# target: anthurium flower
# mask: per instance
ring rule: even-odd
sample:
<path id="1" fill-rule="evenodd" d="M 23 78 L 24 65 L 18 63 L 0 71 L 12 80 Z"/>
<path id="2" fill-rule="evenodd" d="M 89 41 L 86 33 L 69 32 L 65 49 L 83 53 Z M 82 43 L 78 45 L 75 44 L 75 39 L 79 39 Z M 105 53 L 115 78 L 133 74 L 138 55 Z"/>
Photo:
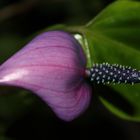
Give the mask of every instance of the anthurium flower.
<path id="1" fill-rule="evenodd" d="M 127 83 L 132 84 L 140 82 L 140 71 L 127 67 L 116 64 L 111 65 L 107 63 L 99 64 L 94 64 L 92 68 L 86 68 L 86 58 L 81 46 L 80 45 L 73 36 L 68 33 L 61 31 L 50 31 L 42 34 L 38 36 L 23 48 L 10 58 L 6 62 L 0 66 L 0 85 L 5 85 L 16 86 L 24 88 L 30 90 L 36 94 L 49 105 L 58 117 L 66 121 L 70 121 L 77 117 L 83 112 L 85 111 L 89 104 L 91 97 L 91 85 L 88 85 L 87 80 L 97 84 L 123 83 Z"/>
<path id="2" fill-rule="evenodd" d="M 65 32 L 59 31 L 50 31 L 42 34 L 38 36 L 18 52 L 10 58 L 3 64 L 0 67 L 0 85 L 8 85 L 22 87 L 32 91 L 48 104 L 57 115 L 59 117 L 64 120 L 69 121 L 75 118 L 81 114 L 88 107 L 91 96 L 91 87 L 86 83 L 85 78 L 85 73 L 86 59 L 83 51 L 79 43 L 75 40 L 73 36 Z"/>

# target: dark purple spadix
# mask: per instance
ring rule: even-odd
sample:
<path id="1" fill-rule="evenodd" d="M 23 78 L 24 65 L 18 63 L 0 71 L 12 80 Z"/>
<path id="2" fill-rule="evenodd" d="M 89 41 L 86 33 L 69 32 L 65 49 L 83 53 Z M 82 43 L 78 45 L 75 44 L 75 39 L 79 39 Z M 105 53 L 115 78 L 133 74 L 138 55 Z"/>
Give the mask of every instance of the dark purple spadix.
<path id="1" fill-rule="evenodd" d="M 109 83 L 118 84 L 125 83 L 125 84 L 129 83 L 127 84 L 132 84 L 132 85 L 136 83 L 140 83 L 140 71 L 136 70 L 137 69 L 133 69 L 130 67 L 124 66 L 116 64 L 111 64 L 113 65 L 106 63 L 102 63 L 104 64 L 96 64 L 91 68 L 86 71 L 87 74 L 90 79 L 93 83 L 102 84 L 111 84 Z"/>

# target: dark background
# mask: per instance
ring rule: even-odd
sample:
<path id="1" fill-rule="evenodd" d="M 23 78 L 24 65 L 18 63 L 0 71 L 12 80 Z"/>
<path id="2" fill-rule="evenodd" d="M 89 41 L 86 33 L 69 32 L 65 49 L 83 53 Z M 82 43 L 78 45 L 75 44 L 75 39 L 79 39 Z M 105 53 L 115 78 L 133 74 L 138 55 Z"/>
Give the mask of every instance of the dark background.
<path id="1" fill-rule="evenodd" d="M 24 90 L 10 87 L 0 87 L 1 94 L 0 99 L 0 140 L 36 140 L 59 139 L 81 139 L 90 140 L 103 139 L 109 139 L 116 140 L 120 139 L 129 140 L 140 140 L 140 123 L 126 121 L 116 117 L 113 115 L 101 104 L 96 96 L 96 91 L 93 95 L 92 103 L 86 112 L 81 116 L 75 120 L 68 123 L 64 122 L 57 118 L 54 114 L 40 99 L 29 92 Z M 1 63 L 28 42 L 29 38 L 35 33 L 46 28 L 55 24 L 63 23 L 68 25 L 83 24 L 87 22 L 95 16 L 113 0 L 0 0 L 0 63 Z"/>

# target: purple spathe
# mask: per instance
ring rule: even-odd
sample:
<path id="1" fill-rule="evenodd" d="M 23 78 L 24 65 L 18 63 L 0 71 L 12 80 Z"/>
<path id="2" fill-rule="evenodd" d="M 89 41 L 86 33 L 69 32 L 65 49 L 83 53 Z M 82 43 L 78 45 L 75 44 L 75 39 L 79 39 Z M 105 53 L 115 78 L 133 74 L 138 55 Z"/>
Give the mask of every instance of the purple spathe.
<path id="1" fill-rule="evenodd" d="M 88 106 L 90 101 L 91 95 L 91 90 L 90 86 L 86 83 L 85 79 L 85 75 L 86 59 L 82 49 L 78 42 L 74 39 L 72 35 L 61 31 L 50 31 L 42 34 L 38 36 L 23 48 L 10 58 L 3 64 L 0 67 L 0 85 L 9 85 L 22 87 L 26 89 L 31 90 L 44 100 L 53 110 L 57 115 L 61 119 L 68 121 L 72 120 L 80 115 Z"/>

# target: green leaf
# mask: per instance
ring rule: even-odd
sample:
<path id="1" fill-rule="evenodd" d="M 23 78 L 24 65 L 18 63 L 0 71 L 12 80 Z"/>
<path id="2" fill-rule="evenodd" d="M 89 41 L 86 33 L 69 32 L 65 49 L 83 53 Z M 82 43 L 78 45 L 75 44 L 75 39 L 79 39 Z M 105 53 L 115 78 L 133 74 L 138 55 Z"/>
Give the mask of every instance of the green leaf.
<path id="1" fill-rule="evenodd" d="M 91 67 L 93 63 L 101 63 L 105 62 L 122 64 L 131 66 L 135 68 L 140 69 L 140 62 L 139 64 L 140 56 L 140 2 L 132 1 L 117 1 L 105 8 L 105 9 L 90 22 L 87 25 L 83 26 L 67 27 L 63 25 L 59 25 L 51 27 L 50 30 L 54 29 L 58 29 L 67 31 L 72 33 L 75 37 L 81 44 L 86 54 L 88 63 L 87 62 L 87 67 Z M 118 116 L 124 119 L 136 121 L 140 121 L 140 85 L 138 84 L 134 86 L 128 85 L 123 85 L 109 86 L 109 90 L 100 87 L 100 92 L 98 92 L 98 96 L 101 102 L 112 112 Z M 102 92 L 102 94 L 99 93 Z"/>
<path id="2" fill-rule="evenodd" d="M 127 65 L 129 65 L 135 68 L 140 69 L 140 62 L 139 64 L 140 56 L 140 13 L 140 2 L 124 1 L 119 1 L 114 3 L 109 6 L 104 10 L 94 19 L 86 26 L 87 31 L 86 36 L 90 46 L 88 47 L 93 47 L 94 49 L 95 54 L 96 62 L 102 62 L 117 63 Z M 104 95 L 101 95 L 100 98 L 101 101 L 109 110 L 117 115 L 122 118 L 130 120 L 139 121 L 140 121 L 140 85 L 131 86 L 127 85 L 123 85 L 119 86 L 111 86 L 114 91 L 118 94 L 119 98 L 117 105 L 112 99 L 110 102 L 109 96 L 105 98 Z M 128 105 L 129 111 L 122 106 L 119 105 L 119 101 L 122 102 L 128 102 L 124 105 Z M 108 94 L 106 90 L 106 93 L 104 90 L 104 94 Z"/>

